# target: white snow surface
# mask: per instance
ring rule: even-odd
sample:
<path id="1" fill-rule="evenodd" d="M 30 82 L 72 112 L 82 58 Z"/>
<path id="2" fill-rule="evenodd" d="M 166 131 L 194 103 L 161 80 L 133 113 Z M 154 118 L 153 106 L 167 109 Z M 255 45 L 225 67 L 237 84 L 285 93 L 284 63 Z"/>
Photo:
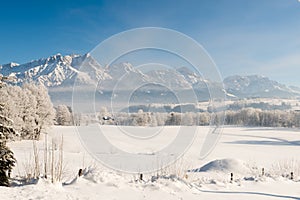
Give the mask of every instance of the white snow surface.
<path id="1" fill-rule="evenodd" d="M 245 173 L 249 173 L 249 169 L 242 161 L 234 159 L 221 159 L 219 160 L 214 160 L 206 164 L 200 168 L 196 169 L 190 170 L 190 172 L 225 172 L 229 173 L 233 172 L 237 172 L 241 174 Z"/>
<path id="2" fill-rule="evenodd" d="M 49 129 L 49 142 L 53 137 L 54 141 L 64 136 L 64 176 L 62 182 L 53 184 L 47 179 L 41 179 L 22 185 L 19 179 L 24 173 L 25 167 L 32 156 L 32 141 L 17 141 L 9 143 L 18 161 L 13 173 L 12 187 L 0 187 L 0 200 L 51 199 L 112 199 L 128 199 L 132 200 L 149 199 L 185 199 L 190 200 L 197 199 L 231 199 L 235 200 L 246 199 L 253 199 L 257 200 L 266 199 L 300 199 L 300 161 L 299 156 L 300 150 L 299 129 L 229 127 L 224 127 L 222 135 L 216 147 L 210 155 L 203 160 L 199 159 L 201 145 L 208 127 L 201 127 L 193 144 L 186 154 L 172 166 L 153 174 L 144 174 L 143 181 L 138 181 L 138 174 L 127 174 L 106 168 L 92 158 L 82 145 L 74 127 L 55 127 Z M 40 159 L 42 159 L 44 142 L 43 138 L 36 143 L 40 151 Z M 107 131 L 115 132 L 119 128 L 112 126 L 106 126 Z M 77 177 L 79 168 L 83 169 L 83 176 Z M 290 180 L 289 173 L 294 171 L 294 180 Z M 164 127 L 171 132 L 178 127 Z M 265 168 L 265 176 L 261 174 L 261 168 Z M 230 181 L 230 173 L 233 173 L 233 181 Z M 156 142 L 157 146 L 164 145 Z M 119 141 L 119 143 L 126 143 L 126 141 Z M 114 139 L 119 140 L 113 136 Z"/>

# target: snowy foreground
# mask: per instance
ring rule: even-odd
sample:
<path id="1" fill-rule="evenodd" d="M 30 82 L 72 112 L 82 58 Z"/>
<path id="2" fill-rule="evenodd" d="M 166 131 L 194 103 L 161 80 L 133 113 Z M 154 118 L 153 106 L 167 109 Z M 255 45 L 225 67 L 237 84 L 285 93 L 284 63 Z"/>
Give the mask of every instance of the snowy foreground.
<path id="1" fill-rule="evenodd" d="M 53 138 L 57 141 L 62 133 L 64 137 L 63 149 L 64 159 L 63 182 L 53 184 L 47 179 L 33 180 L 24 184 L 20 179 L 33 161 L 32 141 L 17 141 L 9 144 L 16 156 L 18 162 L 13 172 L 12 188 L 0 187 L 0 200 L 13 199 L 89 199 L 128 199 L 132 200 L 149 199 L 185 199 L 189 200 L 196 199 L 234 199 L 238 200 L 243 199 L 300 199 L 300 135 L 299 130 L 289 129 L 255 128 L 224 127 L 222 136 L 213 152 L 203 160 L 199 160 L 200 148 L 204 135 L 200 130 L 194 143 L 185 155 L 172 166 L 153 174 L 145 174 L 142 181 L 138 181 L 138 175 L 122 173 L 106 168 L 95 161 L 86 151 L 81 143 L 74 127 L 53 127 L 49 132 L 49 142 Z M 42 159 L 44 143 L 43 139 L 37 143 L 40 153 L 40 159 Z M 107 126 L 106 129 L 113 134 L 118 131 L 118 127 Z M 126 140 L 115 141 L 117 145 L 126 144 Z M 80 168 L 84 169 L 81 177 L 76 177 Z M 168 127 L 165 129 L 171 133 L 177 127 Z M 295 174 L 292 181 L 290 176 L 292 171 Z M 230 173 L 233 173 L 233 181 L 230 181 Z M 205 131 L 208 127 L 200 127 Z M 161 145 L 157 141 L 155 145 Z M 264 175 L 261 174 L 264 167 Z"/>

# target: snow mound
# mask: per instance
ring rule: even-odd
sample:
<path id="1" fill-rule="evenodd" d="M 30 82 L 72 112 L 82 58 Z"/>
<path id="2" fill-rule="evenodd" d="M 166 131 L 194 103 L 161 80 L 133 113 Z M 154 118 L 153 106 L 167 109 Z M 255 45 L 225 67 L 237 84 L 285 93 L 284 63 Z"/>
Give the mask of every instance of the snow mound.
<path id="1" fill-rule="evenodd" d="M 195 169 L 189 170 L 189 172 L 222 172 L 227 173 L 229 172 L 244 173 L 249 171 L 248 165 L 247 167 L 244 162 L 236 159 L 221 159 L 219 160 L 214 160 L 210 162 L 199 168 Z"/>

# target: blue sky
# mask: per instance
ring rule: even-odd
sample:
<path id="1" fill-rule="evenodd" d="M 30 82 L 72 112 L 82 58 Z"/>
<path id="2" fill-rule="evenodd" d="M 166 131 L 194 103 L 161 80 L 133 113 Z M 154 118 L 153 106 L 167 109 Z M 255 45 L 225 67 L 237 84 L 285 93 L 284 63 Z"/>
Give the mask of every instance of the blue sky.
<path id="1" fill-rule="evenodd" d="M 91 1 L 87 0 L 43 1 L 31 1 L 2 1 L 0 7 L 0 63 L 16 62 L 23 63 L 31 60 L 49 56 L 57 53 L 68 54 L 74 53 L 79 54 L 87 53 L 103 40 L 114 34 L 133 28 L 151 26 L 169 28 L 179 31 L 195 39 L 208 51 L 218 66 L 223 77 L 236 74 L 246 75 L 251 74 L 261 74 L 281 82 L 300 86 L 300 2 L 296 0 L 187 0 L 123 0 Z"/>

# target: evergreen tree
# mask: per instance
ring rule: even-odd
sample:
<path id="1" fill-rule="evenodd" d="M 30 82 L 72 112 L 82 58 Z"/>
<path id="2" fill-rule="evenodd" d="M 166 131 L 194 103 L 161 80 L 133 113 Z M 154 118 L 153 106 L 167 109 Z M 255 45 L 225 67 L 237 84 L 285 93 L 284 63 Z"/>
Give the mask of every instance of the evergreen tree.
<path id="1" fill-rule="evenodd" d="M 9 186 L 9 183 L 8 178 L 10 175 L 12 169 L 15 165 L 16 160 L 12 151 L 6 145 L 5 141 L 1 141 L 0 144 L 0 186 Z"/>
<path id="2" fill-rule="evenodd" d="M 1 115 L 0 116 L 0 186 L 9 186 L 9 183 L 8 178 L 10 175 L 12 169 L 15 165 L 16 160 L 12 151 L 6 145 L 6 141 L 11 138 L 16 134 L 15 130 L 8 124 L 12 124 L 12 120 L 11 120 L 5 116 Z M 0 77 L 0 90 L 3 86 L 3 84 L 2 80 L 4 79 L 2 75 Z M 4 107 L 5 105 L 2 101 L 0 104 L 0 109 L 1 111 Z"/>

